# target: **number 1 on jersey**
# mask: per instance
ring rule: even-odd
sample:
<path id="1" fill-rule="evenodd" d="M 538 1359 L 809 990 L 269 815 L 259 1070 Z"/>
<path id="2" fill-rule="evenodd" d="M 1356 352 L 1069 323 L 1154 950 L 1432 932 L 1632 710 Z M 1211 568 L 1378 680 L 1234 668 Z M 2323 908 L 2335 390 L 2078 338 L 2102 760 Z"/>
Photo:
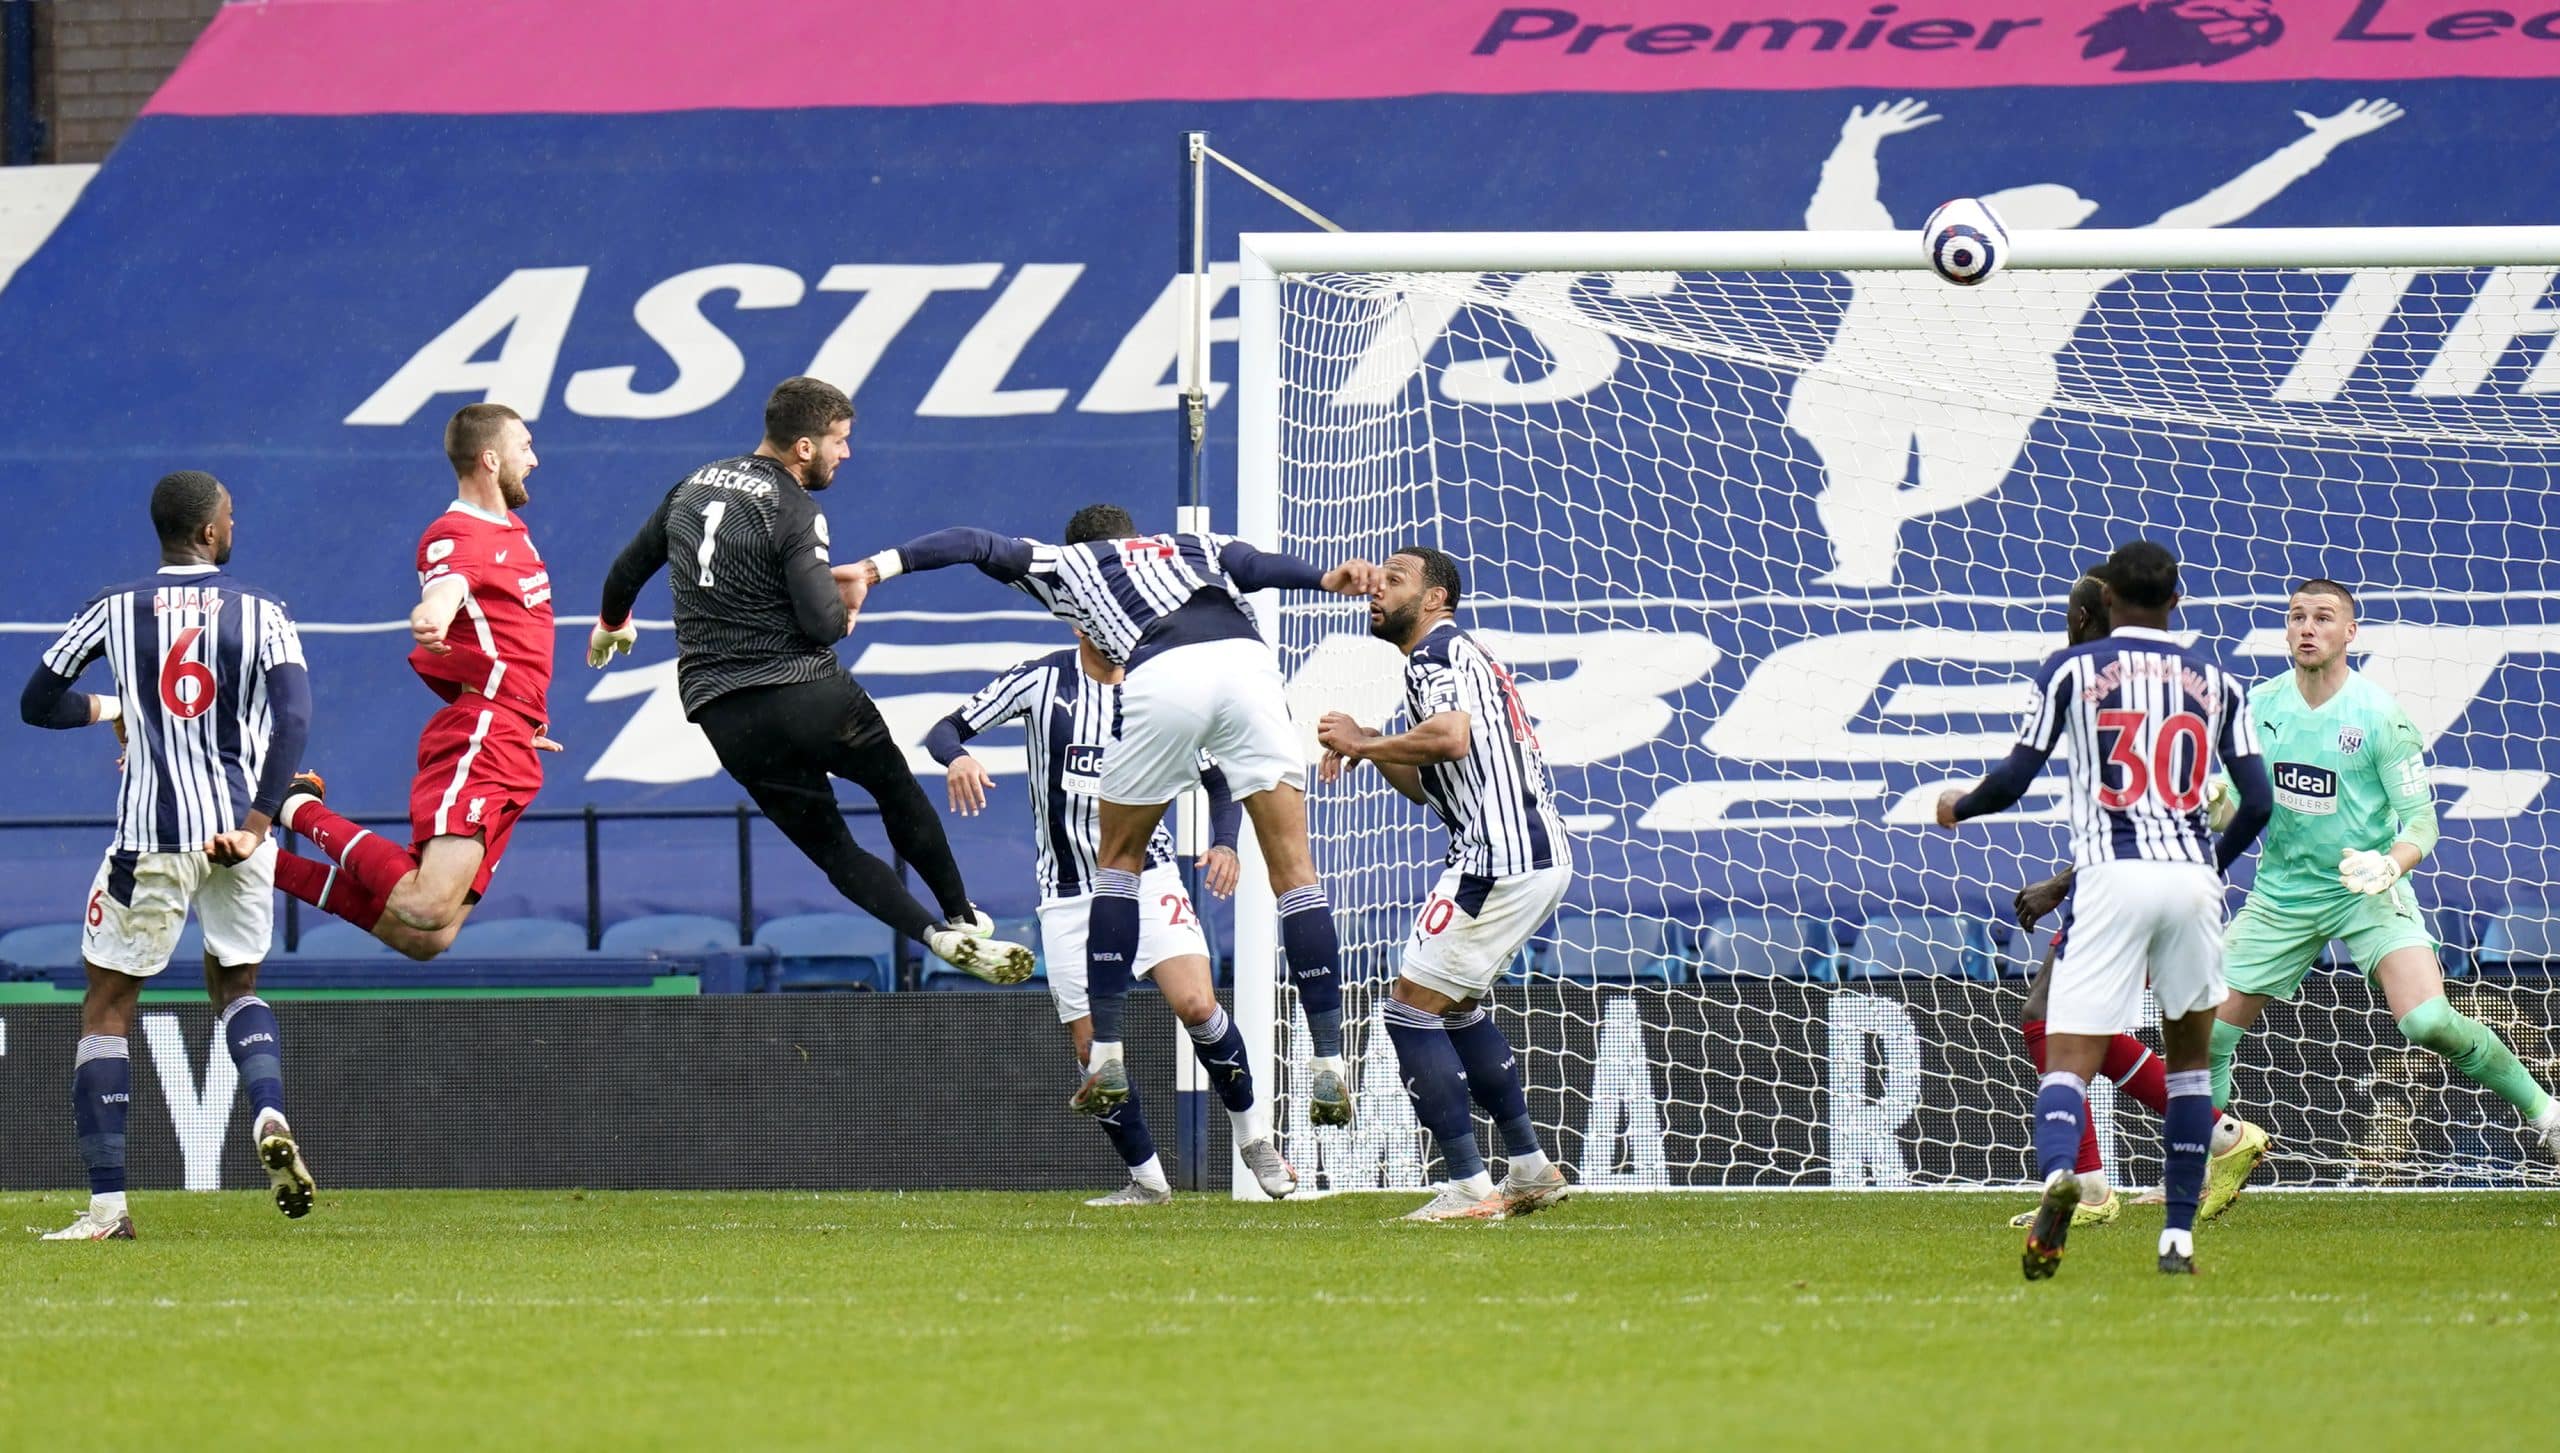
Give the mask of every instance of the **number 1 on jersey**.
<path id="1" fill-rule="evenodd" d="M 697 586 L 707 589 L 715 587 L 713 561 L 717 544 L 717 531 L 728 507 L 728 500 L 718 500 L 703 506 L 703 533 L 697 552 L 698 574 Z"/>

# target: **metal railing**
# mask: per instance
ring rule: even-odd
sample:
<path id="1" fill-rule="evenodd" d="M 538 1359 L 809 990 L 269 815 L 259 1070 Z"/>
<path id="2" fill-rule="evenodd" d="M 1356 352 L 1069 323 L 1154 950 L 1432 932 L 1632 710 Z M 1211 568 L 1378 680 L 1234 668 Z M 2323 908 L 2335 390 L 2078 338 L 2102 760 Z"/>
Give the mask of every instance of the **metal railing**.
<path id="1" fill-rule="evenodd" d="M 641 822 L 734 821 L 738 927 L 741 944 L 752 944 L 756 927 L 753 826 L 766 817 L 749 802 L 729 807 L 604 808 L 591 804 L 581 808 L 531 810 L 517 820 L 524 824 L 576 823 L 581 826 L 586 947 L 590 952 L 600 949 L 605 925 L 602 881 L 604 827 L 608 824 Z M 92 829 L 111 832 L 117 823 L 113 814 L 48 816 L 0 816 L 0 832 Z M 894 949 L 896 982 L 902 990 L 916 987 L 921 973 L 916 944 L 899 935 Z M 283 919 L 283 945 L 287 953 L 299 949 L 301 902 L 287 894 Z M 343 813 L 361 826 L 407 825 L 406 812 Z M 839 811 L 849 817 L 877 817 L 875 805 L 839 802 Z M 279 826 L 280 846 L 290 851 L 298 836 Z M 909 877 L 906 862 L 891 854 L 902 885 Z"/>

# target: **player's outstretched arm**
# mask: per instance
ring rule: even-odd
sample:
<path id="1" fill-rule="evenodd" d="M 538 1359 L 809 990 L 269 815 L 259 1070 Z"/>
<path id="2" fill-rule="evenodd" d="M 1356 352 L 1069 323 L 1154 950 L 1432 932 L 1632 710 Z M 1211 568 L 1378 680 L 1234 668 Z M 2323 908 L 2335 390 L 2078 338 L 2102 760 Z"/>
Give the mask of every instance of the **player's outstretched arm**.
<path id="1" fill-rule="evenodd" d="M 1294 589 L 1317 590 L 1350 597 L 1366 596 L 1375 589 L 1377 567 L 1365 559 L 1353 558 L 1328 570 L 1288 553 L 1264 551 L 1244 540 L 1228 540 L 1220 549 L 1220 565 L 1237 586 L 1248 593 L 1268 589 Z"/>
<path id="2" fill-rule="evenodd" d="M 2372 132 L 2401 118 L 2403 109 L 2388 100 L 2358 100 L 2333 116 L 2319 117 L 2298 110 L 2295 114 L 2309 132 L 2209 192 L 2162 215 L 2149 226 L 2164 228 L 2205 228 L 2222 226 L 2245 218 L 2320 165 L 2343 142 Z"/>
<path id="3" fill-rule="evenodd" d="M 1937 824 L 1950 830 L 1965 821 L 2006 811 L 2023 797 L 2049 758 L 2051 749 L 2021 742 L 1969 792 L 1948 791 L 1941 796 L 1937 805 Z"/>
<path id="4" fill-rule="evenodd" d="M 942 569 L 964 564 L 972 565 L 988 576 L 1008 584 L 1017 583 L 1032 574 L 1037 543 L 973 527 L 953 527 L 921 536 L 893 549 L 881 551 L 850 567 L 856 571 L 869 570 L 865 585 L 876 585 L 901 574 Z"/>
<path id="5" fill-rule="evenodd" d="M 1818 184 L 1805 212 L 1806 227 L 1818 230 L 1882 230 L 1894 227 L 1892 216 L 1881 200 L 1878 156 L 1881 140 L 1929 125 L 1943 119 L 1914 97 L 1853 108 L 1841 126 L 1838 144 L 1822 165 Z"/>
<path id="6" fill-rule="evenodd" d="M 2439 827 L 2420 734 L 2404 713 L 2396 711 L 2382 724 L 2376 768 L 2398 827 L 2386 851 L 2350 851 L 2341 858 L 2341 883 L 2351 890 L 2371 894 L 2385 892 L 2420 864 L 2439 842 Z"/>
<path id="7" fill-rule="evenodd" d="M 631 620 L 639 592 L 666 562 L 666 516 L 679 486 L 671 489 L 610 566 L 604 580 L 596 624 L 591 633 L 587 660 L 591 668 L 602 669 L 616 654 L 628 654 L 636 645 L 637 627 Z"/>

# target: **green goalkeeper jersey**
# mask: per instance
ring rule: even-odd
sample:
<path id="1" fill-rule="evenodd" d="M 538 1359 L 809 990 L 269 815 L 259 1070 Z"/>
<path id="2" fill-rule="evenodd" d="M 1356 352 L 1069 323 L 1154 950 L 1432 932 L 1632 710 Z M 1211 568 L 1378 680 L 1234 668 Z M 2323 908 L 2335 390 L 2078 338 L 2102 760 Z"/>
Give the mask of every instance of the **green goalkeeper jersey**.
<path id="1" fill-rule="evenodd" d="M 2437 828 L 2420 733 L 2395 700 L 2358 673 L 2318 709 L 2306 704 L 2289 669 L 2250 691 L 2250 707 L 2274 786 L 2275 812 L 2262 837 L 2253 891 L 2292 905 L 2308 905 L 2355 896 L 2340 881 L 2341 858 L 2352 850 L 2386 851 L 2396 841 L 2408 841 L 2425 853 L 2435 848 Z"/>

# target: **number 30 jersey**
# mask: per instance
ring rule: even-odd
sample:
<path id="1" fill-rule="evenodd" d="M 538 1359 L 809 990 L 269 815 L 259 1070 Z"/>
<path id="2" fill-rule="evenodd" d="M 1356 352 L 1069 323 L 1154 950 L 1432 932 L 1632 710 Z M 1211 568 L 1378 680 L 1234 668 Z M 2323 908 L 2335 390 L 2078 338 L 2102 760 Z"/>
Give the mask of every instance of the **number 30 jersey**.
<path id="1" fill-rule="evenodd" d="M 2020 744 L 2048 756 L 2068 740 L 2071 754 L 2068 799 L 2072 860 L 2080 868 L 2128 860 L 2215 864 L 2214 842 L 2202 809 L 2213 764 L 2261 755 L 2243 685 L 2211 657 L 2162 631 L 2122 626 L 2107 637 L 2066 649 L 2049 660 L 2039 675 L 2038 694 L 2020 735 Z"/>
<path id="2" fill-rule="evenodd" d="M 1466 874 L 1500 878 L 1568 863 L 1569 848 L 1535 735 L 1506 668 L 1452 621 L 1433 626 L 1408 656 L 1405 672 L 1406 715 L 1411 726 L 1453 709 L 1470 718 L 1470 751 L 1463 758 L 1418 768 L 1424 797 L 1451 832 L 1448 866 Z"/>

